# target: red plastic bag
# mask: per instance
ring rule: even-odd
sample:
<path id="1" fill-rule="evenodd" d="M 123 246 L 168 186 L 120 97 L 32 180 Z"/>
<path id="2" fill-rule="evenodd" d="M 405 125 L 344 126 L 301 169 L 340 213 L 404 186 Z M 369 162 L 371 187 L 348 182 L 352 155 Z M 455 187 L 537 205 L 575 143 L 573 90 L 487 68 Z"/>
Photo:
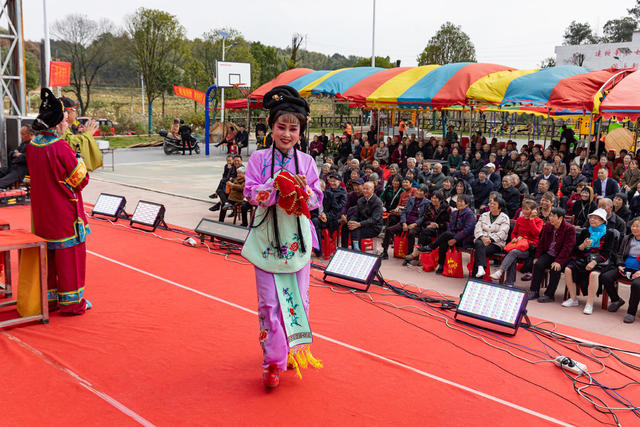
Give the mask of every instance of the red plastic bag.
<path id="1" fill-rule="evenodd" d="M 514 243 L 510 242 L 504 247 L 504 252 L 509 252 L 513 250 L 527 251 L 529 248 L 529 243 L 527 239 L 523 238 Z"/>
<path id="2" fill-rule="evenodd" d="M 394 258 L 400 258 L 404 259 L 408 254 L 408 240 L 406 232 L 404 232 L 400 235 L 394 236 Z"/>
<path id="3" fill-rule="evenodd" d="M 444 269 L 442 275 L 444 276 L 458 278 L 463 278 L 463 274 L 462 255 L 454 246 L 450 246 L 446 254 L 444 265 Z"/>
<path id="4" fill-rule="evenodd" d="M 420 253 L 420 262 L 422 266 L 423 271 L 430 272 L 434 271 L 437 267 L 439 259 L 439 251 L 436 249 L 428 253 Z"/>

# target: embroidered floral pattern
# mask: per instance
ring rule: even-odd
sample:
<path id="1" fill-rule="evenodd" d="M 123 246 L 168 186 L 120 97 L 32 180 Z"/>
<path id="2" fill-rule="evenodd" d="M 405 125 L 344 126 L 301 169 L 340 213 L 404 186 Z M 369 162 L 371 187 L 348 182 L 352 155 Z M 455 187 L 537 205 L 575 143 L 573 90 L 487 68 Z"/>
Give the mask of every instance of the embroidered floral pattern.
<path id="1" fill-rule="evenodd" d="M 266 190 L 262 190 L 260 191 L 259 191 L 256 197 L 256 201 L 259 203 L 266 202 L 270 197 L 270 192 Z"/>
<path id="2" fill-rule="evenodd" d="M 288 309 L 288 315 L 290 323 L 290 326 L 295 326 L 293 325 L 301 326 L 299 322 L 298 323 L 299 317 L 296 311 L 297 307 L 298 309 L 298 304 L 294 304 L 293 298 L 290 292 L 289 293 L 289 288 L 283 288 L 283 295 L 285 298 L 285 300 L 289 306 Z"/>
<path id="3" fill-rule="evenodd" d="M 265 259 L 271 256 L 277 256 L 278 251 L 287 264 L 288 260 L 292 259 L 299 249 L 300 248 L 299 243 L 300 239 L 298 233 L 293 233 L 292 238 L 292 243 L 286 242 L 278 248 L 272 243 L 270 247 L 265 248 L 262 254 Z"/>
<path id="4" fill-rule="evenodd" d="M 259 342 L 264 354 L 266 351 L 265 343 L 268 336 L 269 328 L 265 328 L 266 319 L 264 315 L 260 315 L 259 318 L 260 328 L 261 328 L 259 336 Z"/>
<path id="5" fill-rule="evenodd" d="M 267 338 L 268 336 L 268 330 L 266 329 L 262 329 L 260 332 L 259 339 L 262 344 Z"/>

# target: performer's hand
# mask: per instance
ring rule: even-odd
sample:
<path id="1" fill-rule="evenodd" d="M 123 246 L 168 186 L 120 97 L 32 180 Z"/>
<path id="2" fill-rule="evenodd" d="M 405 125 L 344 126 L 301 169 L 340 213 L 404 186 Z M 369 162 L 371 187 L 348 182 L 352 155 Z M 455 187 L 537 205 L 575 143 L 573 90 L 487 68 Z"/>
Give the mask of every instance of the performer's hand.
<path id="1" fill-rule="evenodd" d="M 551 269 L 554 271 L 560 271 L 561 267 L 561 265 L 557 262 L 553 262 L 551 265 Z"/>
<path id="2" fill-rule="evenodd" d="M 304 189 L 307 185 L 306 176 L 301 174 L 299 174 L 294 176 L 295 181 Z"/>
<path id="3" fill-rule="evenodd" d="M 85 132 L 91 134 L 89 135 L 94 135 L 95 132 L 99 129 L 99 125 L 98 124 L 95 120 L 91 119 L 90 119 L 85 129 Z"/>

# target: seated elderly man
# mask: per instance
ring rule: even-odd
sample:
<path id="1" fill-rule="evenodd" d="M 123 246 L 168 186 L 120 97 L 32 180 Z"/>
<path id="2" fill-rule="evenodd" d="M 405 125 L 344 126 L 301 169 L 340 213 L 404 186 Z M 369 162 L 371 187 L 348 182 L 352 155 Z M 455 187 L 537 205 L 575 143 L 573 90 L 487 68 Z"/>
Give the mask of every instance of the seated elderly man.
<path id="1" fill-rule="evenodd" d="M 512 177 L 513 187 L 517 189 L 518 189 L 521 195 L 525 197 L 529 196 L 530 190 L 529 192 L 529 188 L 527 185 L 516 172 L 509 175 Z"/>
<path id="2" fill-rule="evenodd" d="M 416 166 L 417 164 L 416 160 L 414 157 L 411 157 L 407 158 L 407 166 L 403 171 L 403 177 L 409 171 L 411 171 L 416 179 L 419 175 L 419 171 Z"/>
<path id="3" fill-rule="evenodd" d="M 501 179 L 500 175 L 497 171 L 497 165 L 492 162 L 490 162 L 485 165 L 485 167 L 488 171 L 487 177 L 492 183 L 495 189 L 500 188 L 501 184 Z"/>
<path id="4" fill-rule="evenodd" d="M 431 167 L 429 163 L 424 161 L 418 175 L 418 180 L 419 182 L 424 184 L 431 177 L 432 173 Z"/>
<path id="5" fill-rule="evenodd" d="M 520 208 L 521 202 L 521 194 L 517 189 L 513 187 L 513 182 L 512 175 L 507 175 L 502 178 L 502 187 L 498 191 L 502 197 L 506 206 L 505 210 L 509 218 L 513 218 L 516 211 Z"/>
<path id="6" fill-rule="evenodd" d="M 415 244 L 415 237 L 420 231 L 420 226 L 423 220 L 426 209 L 430 202 L 425 196 L 427 186 L 423 184 L 418 187 L 414 196 L 410 197 L 401 213 L 400 222 L 386 229 L 382 245 L 381 259 L 388 259 L 388 249 L 393 236 L 403 233 L 407 233 L 408 243 L 408 252 L 411 253 Z"/>
<path id="7" fill-rule="evenodd" d="M 538 181 L 536 188 L 536 192 L 531 195 L 532 198 L 539 204 L 542 197 L 546 192 L 549 192 L 550 184 L 546 179 L 542 179 Z"/>
<path id="8" fill-rule="evenodd" d="M 460 169 L 453 174 L 453 176 L 456 180 L 461 179 L 465 181 L 470 184 L 475 180 L 474 176 L 470 169 L 470 165 L 468 161 L 463 161 L 460 166 Z"/>
<path id="9" fill-rule="evenodd" d="M 607 215 L 606 222 L 607 228 L 617 230 L 618 234 L 616 237 L 621 240 L 626 233 L 626 224 L 624 220 L 613 211 L 613 201 L 608 198 L 601 198 L 598 202 L 598 208 L 604 209 Z"/>
<path id="10" fill-rule="evenodd" d="M 322 235 L 321 230 L 328 229 L 330 234 L 338 230 L 339 226 L 339 220 L 342 210 L 346 203 L 347 194 L 345 189 L 341 185 L 340 175 L 334 172 L 329 175 L 328 180 L 329 185 L 323 191 L 324 196 L 321 211 L 316 217 L 312 218 L 312 222 L 316 230 L 316 234 L 320 243 L 322 239 Z M 322 255 L 321 249 L 322 245 L 318 251 L 318 256 Z"/>
<path id="11" fill-rule="evenodd" d="M 442 187 L 442 183 L 445 178 L 445 176 L 442 170 L 442 164 L 438 163 L 435 163 L 432 168 L 432 172 L 431 176 L 426 179 L 425 183 L 428 187 L 429 194 L 431 194 Z"/>
<path id="12" fill-rule="evenodd" d="M 551 163 L 545 162 L 542 168 L 542 173 L 538 176 L 534 182 L 534 188 L 538 188 L 538 184 L 541 180 L 545 180 L 549 182 L 549 187 L 548 191 L 550 191 L 556 195 L 559 187 L 559 180 L 557 176 L 552 173 L 553 167 Z"/>
<path id="13" fill-rule="evenodd" d="M 598 178 L 594 181 L 593 186 L 594 193 L 597 198 L 606 198 L 613 199 L 620 189 L 618 183 L 613 179 L 608 177 L 608 168 L 600 168 L 598 171 Z"/>
<path id="14" fill-rule="evenodd" d="M 580 174 L 580 170 L 579 166 L 575 163 L 571 163 L 569 169 L 569 173 L 563 178 L 562 182 L 562 186 L 560 190 L 562 195 L 560 204 L 564 207 L 565 206 L 570 196 L 576 191 L 577 187 L 580 182 L 587 182 L 587 180 L 584 176 Z"/>
<path id="15" fill-rule="evenodd" d="M 374 186 L 372 182 L 366 182 L 362 187 L 362 196 L 358 200 L 355 211 L 349 218 L 346 227 L 351 238 L 352 246 L 354 250 L 360 250 L 360 243 L 362 239 L 376 237 L 382 231 L 383 223 L 383 209 L 381 200 L 374 194 Z"/>

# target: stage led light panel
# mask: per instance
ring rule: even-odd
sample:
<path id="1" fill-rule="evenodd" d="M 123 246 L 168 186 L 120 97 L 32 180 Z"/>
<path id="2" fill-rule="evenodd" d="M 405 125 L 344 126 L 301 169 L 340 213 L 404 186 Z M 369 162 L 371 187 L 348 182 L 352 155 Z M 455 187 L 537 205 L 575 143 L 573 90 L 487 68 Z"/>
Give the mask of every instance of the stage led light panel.
<path id="1" fill-rule="evenodd" d="M 235 225 L 227 224 L 205 218 L 202 218 L 201 220 L 194 230 L 197 234 L 201 235 L 201 240 L 204 241 L 203 236 L 216 237 L 220 239 L 242 244 L 246 239 L 249 232 L 248 228 Z"/>
<path id="2" fill-rule="evenodd" d="M 111 217 L 117 219 L 119 213 L 124 207 L 126 203 L 126 199 L 124 197 L 105 193 L 101 193 L 98 198 L 92 210 L 92 215 L 96 214 Z"/>
<path id="3" fill-rule="evenodd" d="M 380 258 L 374 255 L 355 251 L 350 251 L 339 247 L 333 256 L 325 269 L 325 274 L 352 280 L 362 283 L 368 283 L 372 279 L 380 265 Z"/>
<path id="4" fill-rule="evenodd" d="M 522 317 L 526 311 L 525 309 L 527 302 L 526 292 L 519 289 L 476 280 L 469 280 L 466 285 L 457 308 L 456 317 L 460 316 L 464 316 L 464 321 L 468 321 L 468 318 L 472 318 L 495 325 L 499 327 L 506 327 L 515 331 L 519 325 Z"/>
<path id="5" fill-rule="evenodd" d="M 164 224 L 164 218 L 165 208 L 163 205 L 151 202 L 139 201 L 134 212 L 131 217 L 130 222 L 130 226 L 134 227 L 134 224 L 140 224 L 153 228 L 145 231 L 155 231 L 159 224 Z"/>

